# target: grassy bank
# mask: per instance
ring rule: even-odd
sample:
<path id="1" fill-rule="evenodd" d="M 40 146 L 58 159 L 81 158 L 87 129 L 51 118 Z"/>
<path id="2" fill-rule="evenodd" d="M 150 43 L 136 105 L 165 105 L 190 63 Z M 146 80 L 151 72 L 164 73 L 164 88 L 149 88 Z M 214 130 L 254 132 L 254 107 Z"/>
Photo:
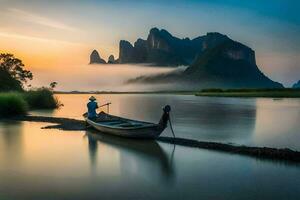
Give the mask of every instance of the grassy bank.
<path id="1" fill-rule="evenodd" d="M 44 88 L 41 89 L 33 90 L 28 91 L 23 93 L 23 96 L 25 100 L 28 104 L 30 109 L 53 109 L 59 107 L 60 104 L 56 97 L 52 94 L 54 93 L 48 89 Z"/>
<path id="2" fill-rule="evenodd" d="M 225 89 L 227 90 L 219 89 L 205 89 L 195 94 L 197 96 L 201 96 L 222 97 L 256 97 L 277 98 L 300 98 L 300 89 L 296 89 L 287 88 L 283 89 Z"/>
<path id="3" fill-rule="evenodd" d="M 25 114 L 31 109 L 53 109 L 59 107 L 59 103 L 51 91 L 45 88 L 34 90 L 23 92 L 14 92 L 0 93 L 0 118 L 12 116 Z"/>
<path id="4" fill-rule="evenodd" d="M 10 92 L 8 93 L 0 93 L 0 117 L 11 116 L 25 114 L 28 110 L 28 105 L 26 101 L 24 99 L 22 94 L 17 92 Z"/>

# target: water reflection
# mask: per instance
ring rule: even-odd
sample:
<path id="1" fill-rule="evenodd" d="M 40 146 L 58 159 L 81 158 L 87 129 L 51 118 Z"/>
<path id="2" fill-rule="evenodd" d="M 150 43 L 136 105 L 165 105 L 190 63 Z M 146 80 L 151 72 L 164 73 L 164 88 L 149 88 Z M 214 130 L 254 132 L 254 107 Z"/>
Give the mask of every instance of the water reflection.
<path id="1" fill-rule="evenodd" d="M 284 148 L 288 147 L 293 149 L 300 150 L 300 133 L 299 135 L 300 125 L 299 121 L 300 119 L 300 101 L 288 99 L 277 101 L 270 103 L 270 100 L 266 99 L 260 99 L 257 104 L 258 109 L 256 121 L 255 133 L 253 139 L 255 143 L 259 146 L 261 146 L 267 143 L 272 143 L 269 146 Z"/>
<path id="2" fill-rule="evenodd" d="M 92 131 L 82 132 L 63 131 L 52 129 L 39 129 L 47 124 L 37 123 L 0 122 L 0 198 L 13 199 L 161 199 L 233 199 L 262 199 L 295 199 L 299 196 L 300 175 L 299 166 L 286 165 L 286 163 L 268 162 L 243 156 L 200 149 L 177 146 L 172 161 L 172 145 L 150 141 L 135 141 L 118 138 L 108 135 L 99 135 Z M 272 146 L 300 148 L 299 119 L 300 121 L 299 100 L 288 100 L 274 101 L 267 99 L 198 98 L 194 96 L 172 95 L 98 95 L 101 102 L 112 101 L 111 113 L 117 115 L 149 121 L 157 122 L 161 114 L 161 106 L 167 103 L 173 105 L 172 114 L 176 136 L 202 140 L 209 140 L 261 146 Z M 53 113 L 39 112 L 35 111 L 35 114 L 50 115 L 82 119 L 82 114 L 86 109 L 86 101 L 90 95 L 62 95 L 58 97 L 66 105 Z M 163 135 L 171 134 L 168 128 Z"/>
<path id="3" fill-rule="evenodd" d="M 195 102 L 194 101 L 187 103 L 187 102 L 179 104 L 180 105 L 177 112 L 175 113 L 178 117 L 174 119 L 174 124 L 178 124 L 177 128 L 183 131 L 188 130 L 189 134 L 194 135 L 195 133 L 199 135 L 200 139 L 213 141 L 230 142 L 234 142 L 242 140 L 248 140 L 252 137 L 255 126 L 256 110 L 256 102 L 254 101 L 246 102 L 249 104 L 240 104 L 240 100 L 228 99 L 216 99 L 212 100 L 204 97 L 201 101 Z"/>
<path id="4" fill-rule="evenodd" d="M 0 125 L 0 142 L 1 140 L 0 147 L 1 153 L 8 163 L 6 164 L 15 164 L 20 162 L 23 152 L 23 123 L 21 122 L 15 122 L 7 121 L 5 122 L 1 122 Z"/>
<path id="5" fill-rule="evenodd" d="M 140 174 L 147 174 L 151 173 L 156 174 L 157 172 L 165 178 L 165 180 L 169 180 L 174 176 L 174 172 L 172 164 L 173 154 L 168 155 L 165 151 L 156 141 L 146 140 L 135 140 L 123 138 L 112 136 L 106 134 L 98 133 L 92 130 L 86 131 L 88 141 L 88 146 L 91 166 L 94 171 L 97 166 L 97 157 L 103 155 L 99 155 L 98 148 L 101 149 L 101 146 L 108 145 L 118 151 L 120 156 L 120 160 L 119 161 L 121 173 L 125 174 L 127 170 L 128 171 L 138 170 Z"/>
<path id="6" fill-rule="evenodd" d="M 174 128 L 177 136 L 187 138 L 200 140 L 232 143 L 256 146 L 263 146 L 300 149 L 300 144 L 299 123 L 297 123 L 300 119 L 300 103 L 299 99 L 284 99 L 279 101 L 275 101 L 265 98 L 226 98 L 198 97 L 191 95 L 173 95 L 151 94 L 100 94 L 95 96 L 99 99 L 100 103 L 113 102 L 110 110 L 112 114 L 156 123 L 159 119 L 161 114 L 161 107 L 167 104 L 173 105 L 171 114 Z M 55 116 L 66 117 L 82 119 L 82 115 L 86 110 L 86 104 L 89 94 L 80 94 L 76 95 L 58 95 L 58 98 L 66 105 L 52 114 Z M 172 136 L 170 130 L 166 129 L 163 133 L 164 136 Z"/>
<path id="7" fill-rule="evenodd" d="M 54 109 L 43 109 L 39 110 L 35 110 L 31 111 L 32 116 L 33 115 L 42 116 L 49 116 L 53 115 L 56 110 Z M 62 107 L 58 108 L 58 109 L 62 109 L 60 108 Z"/>
<path id="8" fill-rule="evenodd" d="M 98 142 L 90 133 L 89 135 L 86 131 L 85 137 L 86 135 L 88 139 L 89 156 L 91 163 L 92 169 L 94 170 L 97 163 L 97 154 L 98 146 Z"/>
<path id="9" fill-rule="evenodd" d="M 256 100 L 254 99 L 245 100 L 229 98 L 204 98 L 192 96 L 168 95 L 126 95 L 128 96 L 121 97 L 119 109 L 120 115 L 132 118 L 143 119 L 153 122 L 157 122 L 161 114 L 161 107 L 167 104 L 173 105 L 171 114 L 174 127 L 178 136 L 189 138 L 196 138 L 201 140 L 227 142 L 244 143 L 250 141 L 252 138 L 255 127 L 256 113 Z M 171 135 L 171 131 L 167 129 L 164 133 L 166 135 Z"/>

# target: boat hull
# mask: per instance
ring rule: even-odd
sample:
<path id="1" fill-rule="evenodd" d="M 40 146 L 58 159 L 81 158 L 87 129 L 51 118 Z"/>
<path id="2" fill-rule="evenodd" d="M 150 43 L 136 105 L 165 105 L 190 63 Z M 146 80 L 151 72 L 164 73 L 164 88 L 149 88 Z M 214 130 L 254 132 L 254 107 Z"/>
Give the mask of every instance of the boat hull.
<path id="1" fill-rule="evenodd" d="M 106 126 L 100 123 L 98 123 L 86 117 L 85 119 L 87 123 L 95 129 L 101 132 L 101 133 L 105 133 L 117 136 L 131 138 L 150 139 L 154 139 L 158 137 L 163 131 L 165 128 L 161 126 L 158 124 L 153 124 L 149 123 L 148 122 L 146 126 L 138 127 L 129 127 L 123 128 L 110 126 Z M 121 118 L 121 119 L 126 120 L 133 121 L 128 119 Z M 136 122 L 138 122 L 139 121 L 134 121 Z"/>

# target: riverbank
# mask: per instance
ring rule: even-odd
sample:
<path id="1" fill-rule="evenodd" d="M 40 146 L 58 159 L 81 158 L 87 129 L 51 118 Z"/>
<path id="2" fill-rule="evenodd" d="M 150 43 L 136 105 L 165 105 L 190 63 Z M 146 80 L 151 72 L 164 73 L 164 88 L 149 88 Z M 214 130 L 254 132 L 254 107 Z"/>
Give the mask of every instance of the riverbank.
<path id="1" fill-rule="evenodd" d="M 53 93 L 58 94 L 165 94 L 189 95 L 195 95 L 195 91 L 129 91 L 125 92 L 119 91 L 56 91 Z"/>
<path id="2" fill-rule="evenodd" d="M 55 94 L 162 94 L 169 95 L 167 94 L 174 95 L 194 95 L 198 96 L 217 97 L 255 97 L 260 98 L 258 97 L 269 98 L 300 98 L 300 89 L 284 88 L 282 89 L 204 89 L 200 91 L 132 91 L 128 92 L 114 91 L 55 91 Z"/>
<path id="3" fill-rule="evenodd" d="M 53 109 L 57 108 L 61 105 L 60 104 L 58 100 L 53 94 L 53 92 L 46 88 L 41 88 L 41 89 L 19 92 L 10 92 L 0 93 L 0 118 L 3 117 L 13 116 L 26 114 L 29 110 L 38 109 Z"/>
<path id="4" fill-rule="evenodd" d="M 274 160 L 290 162 L 295 163 L 300 163 L 300 152 L 292 150 L 287 148 L 283 149 L 276 148 L 262 147 L 257 147 L 239 146 L 230 144 L 213 142 L 208 142 L 189 139 L 181 138 L 164 137 L 160 137 L 156 139 L 158 141 L 166 143 L 191 147 L 206 149 L 229 153 L 249 156 L 261 159 Z M 82 131 L 86 130 L 85 121 L 67 118 L 50 117 L 38 116 L 21 116 L 17 117 L 11 118 L 11 120 L 22 121 L 37 122 L 52 123 L 55 125 L 49 125 L 42 128 L 51 129 L 57 129 L 71 131 Z"/>
<path id="5" fill-rule="evenodd" d="M 300 89 L 296 89 L 286 88 L 284 89 L 229 89 L 225 90 L 221 89 L 205 89 L 195 94 L 197 96 L 220 97 L 255 97 L 260 98 L 258 97 L 269 98 L 300 98 Z"/>

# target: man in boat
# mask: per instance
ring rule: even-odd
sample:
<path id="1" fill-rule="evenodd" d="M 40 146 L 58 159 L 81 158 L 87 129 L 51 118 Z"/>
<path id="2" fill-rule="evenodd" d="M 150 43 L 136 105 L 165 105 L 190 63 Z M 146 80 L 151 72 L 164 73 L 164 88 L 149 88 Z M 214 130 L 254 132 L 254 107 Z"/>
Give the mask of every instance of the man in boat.
<path id="1" fill-rule="evenodd" d="M 89 119 L 93 119 L 97 118 L 97 114 L 96 109 L 99 108 L 97 102 L 96 103 L 96 98 L 93 96 L 92 96 L 88 99 L 90 100 L 87 105 L 88 111 L 88 117 Z"/>

